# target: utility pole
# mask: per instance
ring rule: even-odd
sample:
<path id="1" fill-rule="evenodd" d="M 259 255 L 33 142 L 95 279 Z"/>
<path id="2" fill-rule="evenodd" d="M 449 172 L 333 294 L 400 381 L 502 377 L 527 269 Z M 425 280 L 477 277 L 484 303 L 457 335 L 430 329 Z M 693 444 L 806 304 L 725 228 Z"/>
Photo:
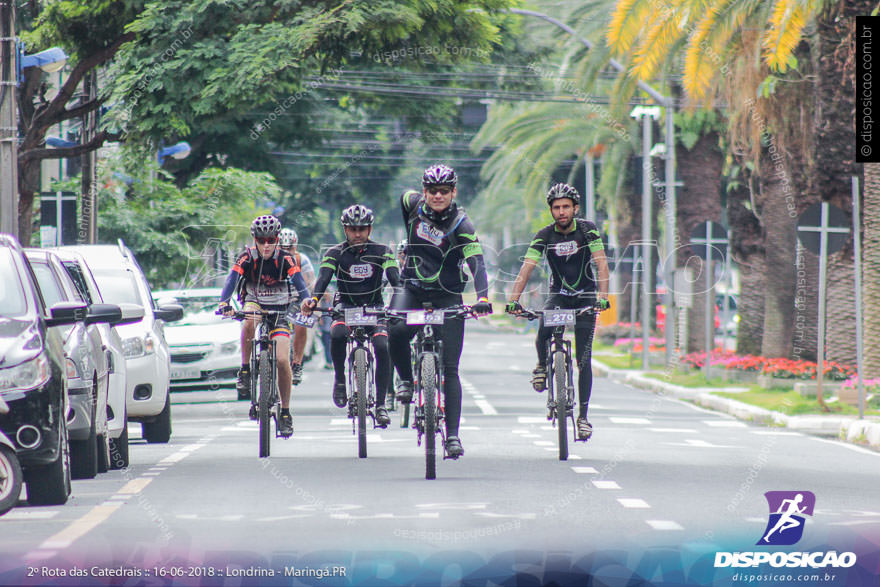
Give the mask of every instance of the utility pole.
<path id="1" fill-rule="evenodd" d="M 97 201 L 96 164 L 97 152 L 93 150 L 83 153 L 81 157 L 82 176 L 81 181 L 81 208 L 79 238 L 84 244 L 95 244 L 97 240 Z M 81 144 L 86 144 L 94 138 L 96 131 L 96 124 L 97 110 L 92 110 L 83 116 Z M 96 98 L 97 88 L 96 72 L 92 70 L 84 76 L 83 101 L 90 102 Z"/>
<path id="2" fill-rule="evenodd" d="M 17 45 L 15 35 L 15 8 L 13 0 L 0 0 L 0 232 L 7 233 L 18 236 L 18 209 L 19 205 L 17 173 L 18 156 L 17 147 L 18 136 L 16 91 L 17 83 Z"/>

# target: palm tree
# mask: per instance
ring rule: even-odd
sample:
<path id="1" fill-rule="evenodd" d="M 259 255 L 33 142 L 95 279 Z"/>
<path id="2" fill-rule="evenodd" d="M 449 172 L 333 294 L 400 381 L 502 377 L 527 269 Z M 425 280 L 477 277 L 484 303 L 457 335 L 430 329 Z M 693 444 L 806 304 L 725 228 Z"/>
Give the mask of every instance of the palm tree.
<path id="1" fill-rule="evenodd" d="M 880 376 L 880 163 L 865 163 L 864 168 L 864 187 L 862 212 L 864 241 L 863 254 L 863 306 L 864 314 L 865 370 L 868 375 L 875 377 Z"/>

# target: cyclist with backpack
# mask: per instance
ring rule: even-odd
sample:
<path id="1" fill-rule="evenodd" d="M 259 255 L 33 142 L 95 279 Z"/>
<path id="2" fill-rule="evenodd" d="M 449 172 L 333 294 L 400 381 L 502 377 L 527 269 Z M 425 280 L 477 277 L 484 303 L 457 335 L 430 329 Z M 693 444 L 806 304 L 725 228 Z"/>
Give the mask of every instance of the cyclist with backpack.
<path id="1" fill-rule="evenodd" d="M 481 246 L 474 227 L 464 210 L 455 204 L 457 176 L 454 170 L 444 165 L 434 165 L 425 170 L 422 180 L 423 192 L 411 190 L 401 195 L 401 205 L 406 231 L 405 263 L 402 273 L 403 286 L 392 297 L 391 308 L 397 310 L 421 309 L 426 302 L 438 309 L 460 305 L 467 278 L 462 268 L 466 263 L 474 279 L 478 300 L 472 309 L 479 315 L 491 313 L 491 305 L 488 299 L 488 280 Z M 446 451 L 451 458 L 457 458 L 465 453 L 458 435 L 461 410 L 461 386 L 458 373 L 464 334 L 464 318 L 446 320 L 442 327 L 445 415 L 447 432 Z M 390 342 L 392 359 L 401 381 L 396 397 L 402 402 L 411 402 L 413 391 L 410 341 L 418 328 L 395 320 L 390 329 Z"/>
<path id="2" fill-rule="evenodd" d="M 301 307 L 303 313 L 308 315 L 324 295 L 332 279 L 336 278 L 336 309 L 368 306 L 373 307 L 383 307 L 383 274 L 394 288 L 399 285 L 399 271 L 390 247 L 369 239 L 374 217 L 372 210 L 361 205 L 353 205 L 344 210 L 341 217 L 346 240 L 329 249 L 322 259 L 313 297 L 305 300 Z M 391 422 L 385 404 L 385 397 L 390 388 L 392 372 L 388 346 L 387 325 L 382 320 L 378 325 L 366 327 L 371 337 L 376 360 L 376 424 L 383 429 Z M 346 345 L 350 330 L 343 320 L 336 320 L 331 327 L 331 353 L 335 376 L 332 395 L 335 406 L 342 408 L 347 402 L 345 375 Z"/>
<path id="3" fill-rule="evenodd" d="M 308 289 L 313 289 L 316 278 L 314 268 L 311 261 L 307 255 L 297 250 L 298 236 L 295 230 L 288 228 L 283 228 L 279 235 L 279 245 L 282 252 L 291 256 L 300 268 L 304 280 Z M 309 337 L 315 336 L 312 330 L 300 325 L 293 325 L 293 341 L 291 353 L 292 373 L 292 385 L 299 385 L 302 380 L 303 360 Z"/>
<path id="4" fill-rule="evenodd" d="M 576 217 L 579 210 L 580 196 L 576 189 L 568 184 L 557 183 L 548 190 L 547 200 L 554 222 L 538 231 L 531 242 L 520 270 L 516 278 L 506 310 L 514 315 L 523 311 L 519 300 L 532 272 L 545 255 L 551 272 L 550 295 L 545 304 L 545 309 L 580 309 L 596 306 L 603 310 L 609 307 L 608 295 L 609 271 L 602 241 L 597 227 L 591 222 Z M 590 439 L 593 428 L 587 419 L 588 405 L 592 388 L 591 349 L 596 315 L 587 313 L 578 316 L 575 326 L 575 352 L 577 357 L 579 413 L 576 422 L 578 438 L 582 440 Z M 538 362 L 531 381 L 535 391 L 542 392 L 547 388 L 547 343 L 554 328 L 544 326 L 542 320 L 536 339 Z M 594 277 L 590 261 L 596 264 L 598 276 Z"/>
<path id="5" fill-rule="evenodd" d="M 276 217 L 269 215 L 258 216 L 252 223 L 251 230 L 255 246 L 246 248 L 238 257 L 221 292 L 219 310 L 226 315 L 232 315 L 234 311 L 228 302 L 236 289 L 244 311 L 268 310 L 286 311 L 295 299 L 295 289 L 302 299 L 308 298 L 309 294 L 297 264 L 292 257 L 281 252 L 278 245 L 281 223 Z M 291 415 L 289 409 L 291 390 L 291 364 L 286 358 L 290 351 L 290 331 L 288 322 L 285 315 L 271 315 L 266 318 L 270 334 L 276 345 L 276 357 L 285 359 L 277 361 L 277 378 L 281 404 L 281 417 L 278 425 L 281 436 L 290 436 L 293 432 Z M 240 397 L 250 390 L 249 360 L 256 326 L 262 319 L 258 316 L 249 316 L 242 321 L 241 340 L 242 364 L 236 387 Z"/>

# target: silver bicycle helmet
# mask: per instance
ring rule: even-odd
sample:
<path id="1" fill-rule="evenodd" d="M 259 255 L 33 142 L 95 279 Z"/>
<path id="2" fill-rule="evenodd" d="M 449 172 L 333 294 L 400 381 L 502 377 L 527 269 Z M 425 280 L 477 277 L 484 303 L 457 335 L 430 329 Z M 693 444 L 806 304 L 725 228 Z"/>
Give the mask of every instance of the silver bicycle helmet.
<path id="1" fill-rule="evenodd" d="M 427 168 L 424 172 L 422 182 L 424 187 L 436 185 L 447 185 L 455 187 L 458 179 L 454 170 L 446 165 L 440 164 L 436 164 Z"/>
<path id="2" fill-rule="evenodd" d="M 275 216 L 269 215 L 262 215 L 253 220 L 251 227 L 251 234 L 255 237 L 262 237 L 277 236 L 281 230 L 281 223 Z"/>
<path id="3" fill-rule="evenodd" d="M 372 210 L 362 205 L 357 204 L 349 207 L 344 210 L 341 217 L 342 224 L 345 226 L 372 226 L 374 217 Z"/>
<path id="4" fill-rule="evenodd" d="M 550 206 L 554 200 L 562 198 L 567 198 L 572 200 L 575 205 L 579 205 L 580 201 L 580 196 L 577 190 L 569 184 L 561 183 L 557 183 L 548 190 L 547 197 L 547 202 Z"/>

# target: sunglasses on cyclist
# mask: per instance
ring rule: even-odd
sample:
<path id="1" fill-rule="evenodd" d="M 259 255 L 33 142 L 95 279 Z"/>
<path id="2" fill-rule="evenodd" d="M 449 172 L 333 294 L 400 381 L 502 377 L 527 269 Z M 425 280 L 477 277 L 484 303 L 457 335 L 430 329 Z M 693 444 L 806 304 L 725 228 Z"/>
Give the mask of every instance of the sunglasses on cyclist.
<path id="1" fill-rule="evenodd" d="M 276 244 L 278 241 L 278 237 L 255 237 L 256 242 L 261 245 L 272 244 Z"/>
<path id="2" fill-rule="evenodd" d="M 447 195 L 451 193 L 454 189 L 447 186 L 432 186 L 426 188 L 426 191 L 431 194 Z"/>

